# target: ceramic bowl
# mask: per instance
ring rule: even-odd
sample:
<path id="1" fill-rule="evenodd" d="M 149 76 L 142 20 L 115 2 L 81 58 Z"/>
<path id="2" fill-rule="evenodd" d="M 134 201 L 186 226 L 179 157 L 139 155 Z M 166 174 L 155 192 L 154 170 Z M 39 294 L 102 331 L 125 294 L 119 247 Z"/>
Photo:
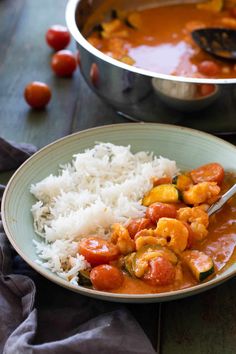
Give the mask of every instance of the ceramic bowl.
<path id="1" fill-rule="evenodd" d="M 232 265 L 220 274 L 207 282 L 186 289 L 157 294 L 136 294 L 132 295 L 114 294 L 90 289 L 80 286 L 74 286 L 40 265 L 36 263 L 37 258 L 32 240 L 40 240 L 34 231 L 32 215 L 30 209 L 35 200 L 30 191 L 31 184 L 39 181 L 50 174 L 57 173 L 59 165 L 71 161 L 73 154 L 84 151 L 84 149 L 93 147 L 95 142 L 109 142 L 122 145 L 131 145 L 131 151 L 136 152 L 141 150 L 152 151 L 158 156 L 160 155 L 176 161 L 179 168 L 186 170 L 209 162 L 216 161 L 222 164 L 226 170 L 233 170 L 236 165 L 236 147 L 214 136 L 195 130 L 172 125 L 145 123 L 127 123 L 98 127 L 73 134 L 56 141 L 37 152 L 20 167 L 11 178 L 6 188 L 2 202 L 2 216 L 4 229 L 12 245 L 27 263 L 38 272 L 50 280 L 66 288 L 84 295 L 111 301 L 140 303 L 147 302 L 156 302 L 176 299 L 196 294 L 211 288 L 223 282 L 234 275 L 236 271 L 236 264 Z"/>

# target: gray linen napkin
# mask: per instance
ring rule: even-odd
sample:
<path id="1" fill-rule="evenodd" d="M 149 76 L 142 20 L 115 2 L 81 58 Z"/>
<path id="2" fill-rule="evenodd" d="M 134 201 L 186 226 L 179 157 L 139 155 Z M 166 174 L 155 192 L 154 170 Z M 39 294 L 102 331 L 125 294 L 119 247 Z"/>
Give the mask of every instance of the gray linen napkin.
<path id="1" fill-rule="evenodd" d="M 0 349 L 0 353 L 7 354 L 36 354 L 47 353 L 60 354 L 69 353 L 92 354 L 98 352 L 102 354 L 154 354 L 155 352 L 149 340 L 138 323 L 124 305 L 100 301 L 73 293 L 54 284 L 45 279 L 31 269 L 11 247 L 4 232 L 0 218 Z M 22 150 L 20 145 L 13 145 L 0 138 L 0 169 L 3 170 L 6 161 L 6 169 L 15 168 L 35 151 L 34 147 L 27 145 L 27 149 Z M 0 197 L 5 186 L 0 185 Z"/>

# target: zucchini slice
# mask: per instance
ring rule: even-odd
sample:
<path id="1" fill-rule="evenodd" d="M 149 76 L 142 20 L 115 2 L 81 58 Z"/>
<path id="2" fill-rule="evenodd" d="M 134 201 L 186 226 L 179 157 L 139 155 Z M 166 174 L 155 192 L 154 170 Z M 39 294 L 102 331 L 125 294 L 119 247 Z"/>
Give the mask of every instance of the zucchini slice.
<path id="1" fill-rule="evenodd" d="M 79 285 L 86 286 L 91 286 L 92 284 L 92 283 L 90 279 L 90 271 L 88 270 L 80 270 L 79 273 L 79 277 L 78 281 Z"/>
<path id="2" fill-rule="evenodd" d="M 135 277 L 134 266 L 134 259 L 136 255 L 136 252 L 133 252 L 124 257 L 124 266 L 126 271 L 133 277 Z"/>
<path id="3" fill-rule="evenodd" d="M 212 258 L 203 252 L 196 250 L 186 250 L 188 251 L 184 251 L 181 255 L 181 258 L 185 264 L 189 267 L 191 271 L 197 280 L 200 282 L 204 280 L 210 275 L 215 272 L 214 271 L 214 264 Z"/>
<path id="4" fill-rule="evenodd" d="M 180 191 L 184 191 L 188 189 L 193 183 L 193 182 L 190 176 L 189 176 L 182 174 L 183 175 L 178 175 L 173 178 L 172 183 L 176 185 L 177 189 Z"/>
<path id="5" fill-rule="evenodd" d="M 142 203 L 145 206 L 149 206 L 154 203 L 156 202 L 171 203 L 175 203 L 181 200 L 181 195 L 179 191 L 176 186 L 177 185 L 171 184 L 162 184 L 157 186 L 156 186 L 150 190 L 150 192 L 143 198 Z"/>

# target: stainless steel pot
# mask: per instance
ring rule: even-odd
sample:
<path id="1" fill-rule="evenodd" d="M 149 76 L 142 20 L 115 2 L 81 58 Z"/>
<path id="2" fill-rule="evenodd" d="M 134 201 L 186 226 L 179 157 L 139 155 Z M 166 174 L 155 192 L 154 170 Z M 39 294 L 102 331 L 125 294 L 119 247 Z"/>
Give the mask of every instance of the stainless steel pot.
<path id="1" fill-rule="evenodd" d="M 218 135 L 231 134 L 236 134 L 236 79 L 206 79 L 178 77 L 153 72 L 125 64 L 107 56 L 92 46 L 84 37 L 91 27 L 103 20 L 96 13 L 108 14 L 113 9 L 125 10 L 170 3 L 177 3 L 179 0 L 138 0 L 134 1 L 118 0 L 69 0 L 66 9 L 66 20 L 68 28 L 78 45 L 81 62 L 81 72 L 87 83 L 95 92 L 99 96 L 109 104 L 120 114 L 132 120 L 165 123 L 182 125 L 207 131 Z M 215 85 L 215 89 L 210 95 L 203 98 L 195 97 L 197 85 L 206 84 Z M 186 3 L 192 0 L 185 0 Z"/>

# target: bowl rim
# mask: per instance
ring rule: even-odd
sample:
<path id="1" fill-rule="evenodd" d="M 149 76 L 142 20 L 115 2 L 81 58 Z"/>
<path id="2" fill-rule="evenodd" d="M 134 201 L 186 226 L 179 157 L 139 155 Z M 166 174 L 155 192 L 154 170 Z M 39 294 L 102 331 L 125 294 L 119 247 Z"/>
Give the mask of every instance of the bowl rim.
<path id="1" fill-rule="evenodd" d="M 163 74 L 140 68 L 126 64 L 114 59 L 103 53 L 91 45 L 85 38 L 80 31 L 77 25 L 75 17 L 78 5 L 81 0 L 68 0 L 65 11 L 65 17 L 67 26 L 71 34 L 76 41 L 86 50 L 91 54 L 103 61 L 119 68 L 139 74 L 148 77 L 152 77 L 157 78 L 164 79 L 177 82 L 200 83 L 211 84 L 232 84 L 236 83 L 236 78 L 219 79 L 203 78 L 195 78 Z"/>
<path id="2" fill-rule="evenodd" d="M 92 134 L 97 131 L 105 130 L 110 131 L 115 127 L 120 127 L 123 129 L 131 129 L 134 127 L 150 127 L 154 126 L 162 130 L 169 129 L 167 130 L 181 131 L 194 134 L 196 136 L 202 136 L 220 143 L 236 151 L 236 146 L 220 138 L 208 133 L 199 130 L 177 125 L 158 123 L 148 123 L 141 122 L 137 123 L 125 123 L 111 124 L 90 128 L 67 135 L 56 140 L 48 144 L 40 149 L 30 157 L 14 172 L 6 186 L 2 199 L 1 207 L 2 219 L 4 230 L 10 242 L 19 255 L 35 270 L 40 274 L 49 280 L 65 288 L 84 295 L 110 301 L 121 302 L 131 302 L 135 303 L 154 302 L 159 302 L 168 301 L 194 295 L 212 288 L 225 282 L 236 274 L 236 270 L 233 270 L 224 275 L 222 273 L 209 280 L 206 282 L 182 289 L 166 292 L 142 294 L 127 294 L 113 293 L 91 289 L 78 285 L 77 287 L 65 280 L 36 262 L 31 260 L 20 248 L 11 233 L 9 225 L 10 223 L 6 210 L 10 198 L 11 189 L 14 189 L 15 180 L 17 181 L 18 175 L 22 173 L 33 160 L 42 154 L 48 153 L 48 150 L 53 149 L 58 145 L 67 140 L 72 140 L 76 137 L 83 138 L 83 135 Z"/>

